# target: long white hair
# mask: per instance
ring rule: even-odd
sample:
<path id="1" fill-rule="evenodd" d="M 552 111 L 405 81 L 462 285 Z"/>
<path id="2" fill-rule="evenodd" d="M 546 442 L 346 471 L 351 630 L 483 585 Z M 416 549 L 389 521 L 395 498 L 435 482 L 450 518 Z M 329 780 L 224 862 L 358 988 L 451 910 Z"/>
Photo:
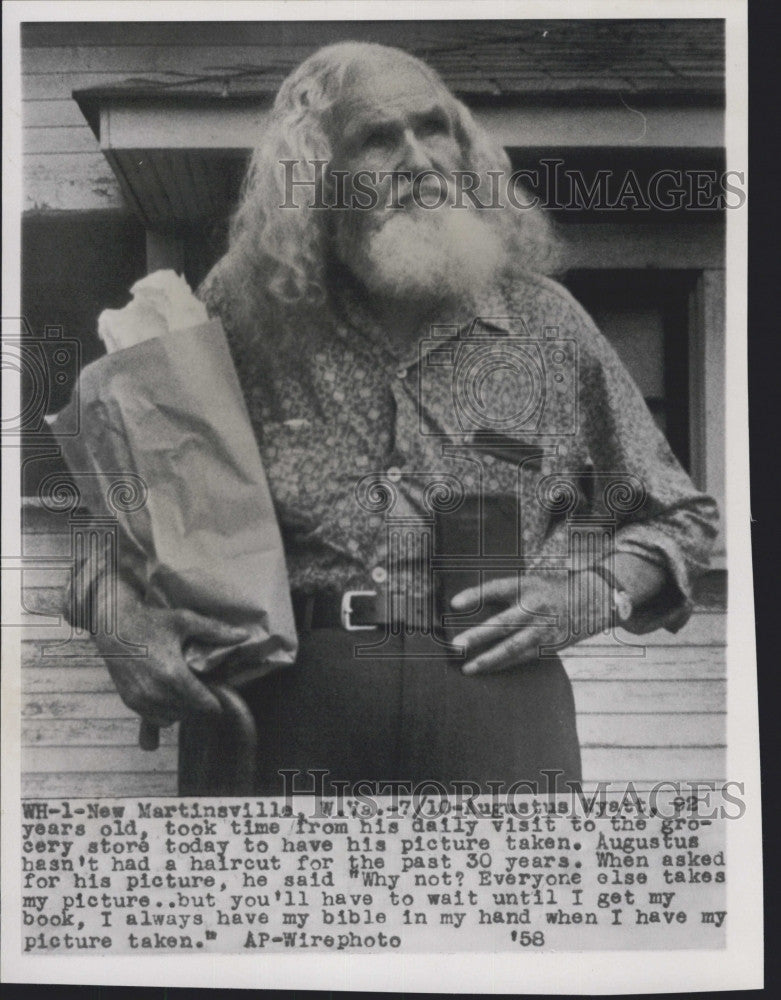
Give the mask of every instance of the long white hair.
<path id="1" fill-rule="evenodd" d="M 246 327 L 255 325 L 265 316 L 279 331 L 293 318 L 299 320 L 322 307 L 327 298 L 327 228 L 324 217 L 328 212 L 281 207 L 286 200 L 284 160 L 300 164 L 331 159 L 331 148 L 323 118 L 350 86 L 351 69 L 393 60 L 396 65 L 407 63 L 428 79 L 448 115 L 463 158 L 464 168 L 486 178 L 491 170 L 506 182 L 512 171 L 506 152 L 479 127 L 468 109 L 452 95 L 436 72 L 408 52 L 376 44 L 345 42 L 323 47 L 304 61 L 283 82 L 275 100 L 268 125 L 252 157 L 243 185 L 237 210 L 231 219 L 227 252 L 204 281 L 199 292 L 206 302 L 228 304 L 234 321 Z M 548 218 L 538 209 L 511 209 L 485 210 L 503 230 L 504 244 L 519 266 L 540 272 L 553 271 L 556 263 L 556 245 Z"/>

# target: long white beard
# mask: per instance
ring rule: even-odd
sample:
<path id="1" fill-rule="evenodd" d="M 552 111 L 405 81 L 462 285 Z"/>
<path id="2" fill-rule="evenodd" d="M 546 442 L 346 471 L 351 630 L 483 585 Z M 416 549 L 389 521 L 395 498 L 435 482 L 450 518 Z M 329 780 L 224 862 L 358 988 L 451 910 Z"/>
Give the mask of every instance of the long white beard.
<path id="1" fill-rule="evenodd" d="M 406 304 L 413 302 L 428 304 L 471 301 L 481 290 L 492 283 L 505 259 L 504 245 L 496 229 L 475 209 L 446 206 L 430 210 L 409 206 L 400 210 L 384 209 L 381 215 L 355 217 L 341 227 L 337 237 L 337 252 L 342 260 L 371 293 Z"/>

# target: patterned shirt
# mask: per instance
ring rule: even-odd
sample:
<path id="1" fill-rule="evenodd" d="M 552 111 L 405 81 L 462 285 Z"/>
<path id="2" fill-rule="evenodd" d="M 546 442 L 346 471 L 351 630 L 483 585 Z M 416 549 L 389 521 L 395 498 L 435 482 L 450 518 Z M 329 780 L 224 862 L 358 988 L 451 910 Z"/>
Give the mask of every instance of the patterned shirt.
<path id="1" fill-rule="evenodd" d="M 243 328 L 233 320 L 230 298 L 223 289 L 217 267 L 200 289 L 210 313 L 222 319 L 255 431 L 283 535 L 292 591 L 305 594 L 384 589 L 412 617 L 439 574 L 465 587 L 490 574 L 579 567 L 618 552 L 632 553 L 665 568 L 669 584 L 652 607 L 635 614 L 633 631 L 680 627 L 690 615 L 693 578 L 706 567 L 717 518 L 715 501 L 697 491 L 677 461 L 623 365 L 586 313 L 562 287 L 547 278 L 520 272 L 505 276 L 453 325 L 431 329 L 412 355 L 400 358 L 367 310 L 343 293 L 338 310 L 323 310 L 322 324 L 313 336 L 302 335 L 297 352 L 278 355 L 271 374 L 257 343 L 275 331 Z"/>

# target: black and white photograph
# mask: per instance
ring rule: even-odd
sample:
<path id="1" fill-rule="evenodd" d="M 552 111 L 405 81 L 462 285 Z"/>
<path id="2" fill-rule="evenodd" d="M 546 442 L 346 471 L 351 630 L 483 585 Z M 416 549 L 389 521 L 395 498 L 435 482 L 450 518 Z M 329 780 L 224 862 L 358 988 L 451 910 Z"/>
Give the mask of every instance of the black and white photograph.
<path id="1" fill-rule="evenodd" d="M 8 4 L 5 117 L 18 153 L 18 189 L 4 196 L 4 226 L 18 239 L 18 258 L 4 265 L 3 370 L 3 482 L 4 677 L 4 801 L 4 965 L 18 982 L 34 964 L 48 981 L 159 985 L 163 954 L 173 985 L 387 987 L 405 957 L 408 988 L 469 990 L 480 954 L 497 961 L 493 991 L 600 992 L 749 987 L 761 985 L 761 861 L 745 388 L 746 70 L 744 4 L 697 4 L 486 4 L 108 4 Z M 684 951 L 692 959 L 690 986 L 676 966 Z"/>

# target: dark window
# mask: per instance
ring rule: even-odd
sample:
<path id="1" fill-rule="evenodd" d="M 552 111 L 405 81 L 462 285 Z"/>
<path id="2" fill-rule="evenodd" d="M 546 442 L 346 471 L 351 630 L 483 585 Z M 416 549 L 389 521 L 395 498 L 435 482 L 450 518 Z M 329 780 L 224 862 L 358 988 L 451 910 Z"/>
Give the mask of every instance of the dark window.
<path id="1" fill-rule="evenodd" d="M 22 219 L 22 312 L 33 353 L 43 359 L 45 369 L 57 338 L 73 346 L 68 363 L 57 367 L 57 378 L 51 370 L 45 378 L 22 377 L 22 413 L 41 417 L 58 411 L 68 401 L 79 368 L 105 353 L 97 334 L 97 317 L 104 308 L 120 308 L 130 300 L 129 287 L 145 273 L 145 229 L 135 217 L 121 212 L 63 212 L 55 213 L 28 213 Z M 23 495 L 36 496 L 41 479 L 52 471 L 65 471 L 56 443 L 41 418 L 23 438 Z"/>
<path id="2" fill-rule="evenodd" d="M 564 283 L 590 314 L 617 352 L 640 389 L 650 410 L 684 468 L 689 469 L 689 301 L 696 277 L 695 272 L 660 270 L 615 270 L 611 271 L 584 270 L 569 272 Z"/>

